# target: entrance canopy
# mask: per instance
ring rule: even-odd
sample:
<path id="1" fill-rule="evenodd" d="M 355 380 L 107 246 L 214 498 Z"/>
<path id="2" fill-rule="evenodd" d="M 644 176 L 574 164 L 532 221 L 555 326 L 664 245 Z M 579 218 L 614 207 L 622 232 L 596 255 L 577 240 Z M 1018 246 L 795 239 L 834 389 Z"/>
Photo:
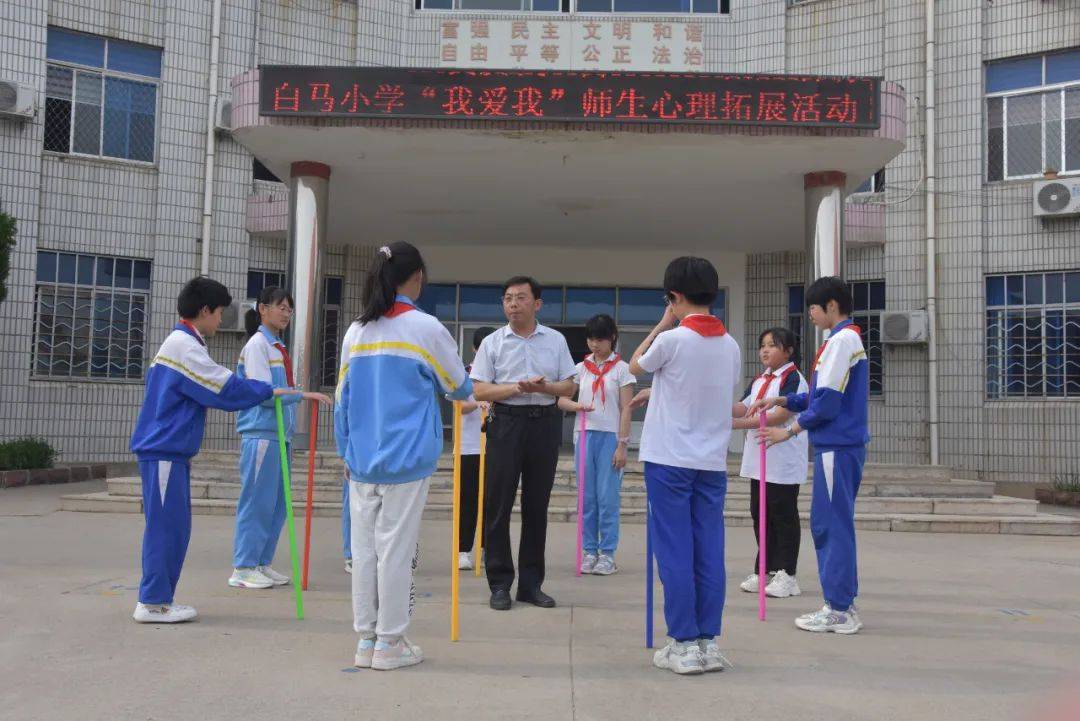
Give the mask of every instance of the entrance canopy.
<path id="1" fill-rule="evenodd" d="M 605 83 L 589 85 L 588 78 L 567 79 L 572 91 L 552 87 L 570 73 L 508 73 L 506 114 L 522 99 L 521 87 L 538 88 L 543 100 L 557 98 L 544 117 L 516 118 L 487 114 L 493 85 L 478 73 L 393 69 L 349 68 L 266 68 L 246 73 L 233 81 L 233 136 L 280 178 L 288 179 L 293 162 L 318 162 L 330 167 L 327 241 L 362 244 L 397 238 L 423 239 L 424 243 L 484 245 L 718 248 L 739 252 L 804 248 L 804 177 L 810 173 L 835 170 L 846 175 L 846 190 L 851 191 L 903 150 L 905 98 L 900 87 L 874 79 L 633 74 L 597 74 Z M 640 120 L 618 119 L 620 101 L 639 79 L 653 95 L 621 108 L 653 115 Z M 720 103 L 702 109 L 700 79 L 718 82 Z M 839 114 L 843 97 L 852 104 L 869 99 L 874 106 L 848 118 Z M 402 83 L 363 76 L 370 72 L 401 72 Z M 704 121 L 726 112 L 740 124 Z M 676 90 L 659 90 L 658 77 Z M 696 97 L 698 117 L 688 116 Z M 464 90 L 452 95 L 455 81 Z"/>

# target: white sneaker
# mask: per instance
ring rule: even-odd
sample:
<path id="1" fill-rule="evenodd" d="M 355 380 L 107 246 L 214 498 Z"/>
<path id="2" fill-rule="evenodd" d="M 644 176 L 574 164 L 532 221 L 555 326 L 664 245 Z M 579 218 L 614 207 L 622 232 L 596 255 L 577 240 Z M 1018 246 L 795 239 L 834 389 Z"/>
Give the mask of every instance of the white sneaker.
<path id="1" fill-rule="evenodd" d="M 831 608 L 827 602 L 820 610 L 815 611 L 799 616 L 796 620 L 796 624 L 800 621 L 808 621 L 816 616 L 824 614 L 827 615 L 831 610 Z"/>
<path id="2" fill-rule="evenodd" d="M 767 596 L 778 598 L 784 598 L 801 595 L 801 590 L 795 577 L 789 575 L 783 570 L 779 570 L 773 577 L 766 587 L 765 591 Z"/>
<path id="3" fill-rule="evenodd" d="M 356 653 L 354 659 L 354 664 L 356 668 L 372 668 L 373 658 L 376 642 L 375 638 L 361 638 L 358 643 Z"/>
<path id="4" fill-rule="evenodd" d="M 718 645 L 715 639 L 699 639 L 697 644 L 702 655 L 704 668 L 705 672 L 722 671 L 726 668 L 732 667 L 732 665 L 721 653 Z"/>
<path id="5" fill-rule="evenodd" d="M 371 668 L 377 670 L 392 670 L 418 664 L 423 661 L 423 654 L 421 648 L 412 644 L 407 638 L 403 637 L 393 644 L 388 644 L 382 641 L 377 641 L 374 647 Z"/>
<path id="6" fill-rule="evenodd" d="M 592 574 L 596 566 L 598 558 L 597 555 L 586 553 L 583 557 L 581 565 L 581 574 Z"/>
<path id="7" fill-rule="evenodd" d="M 667 645 L 656 652 L 653 658 L 653 663 L 657 668 L 667 669 L 681 675 L 701 674 L 705 672 L 705 668 L 703 656 L 697 641 L 681 642 L 671 640 Z"/>
<path id="8" fill-rule="evenodd" d="M 266 564 L 262 566 L 258 566 L 256 570 L 260 572 L 265 576 L 270 579 L 274 586 L 280 586 L 290 584 L 290 578 L 279 573 Z"/>
<path id="9" fill-rule="evenodd" d="M 845 635 L 857 634 L 863 625 L 853 605 L 848 611 L 838 611 L 830 608 L 827 612 L 823 611 L 813 615 L 809 618 L 799 617 L 795 622 L 796 626 L 803 630 L 818 633 L 835 633 Z"/>
<path id="10" fill-rule="evenodd" d="M 345 572 L 351 574 L 352 572 L 352 559 L 345 559 L 344 564 Z"/>
<path id="11" fill-rule="evenodd" d="M 600 554 L 597 559 L 596 563 L 592 572 L 594 575 L 609 576 L 617 572 L 618 568 L 615 563 L 614 558 L 606 554 Z"/>
<path id="12" fill-rule="evenodd" d="M 233 587 L 253 589 L 264 589 L 273 586 L 275 583 L 256 568 L 236 568 L 228 581 L 228 585 Z"/>
<path id="13" fill-rule="evenodd" d="M 458 557 L 458 570 L 474 570 L 474 565 L 472 559 L 471 553 L 467 552 L 459 552 Z"/>
<path id="14" fill-rule="evenodd" d="M 758 574 L 754 573 L 748 576 L 740 585 L 740 589 L 749 593 L 757 593 L 759 589 L 758 588 L 759 579 Z M 768 580 L 766 581 L 767 585 L 773 577 L 773 574 L 767 574 Z"/>
<path id="15" fill-rule="evenodd" d="M 179 604 L 148 604 L 138 603 L 132 618 L 138 623 L 178 623 L 192 620 L 197 617 L 197 612 L 193 607 Z"/>

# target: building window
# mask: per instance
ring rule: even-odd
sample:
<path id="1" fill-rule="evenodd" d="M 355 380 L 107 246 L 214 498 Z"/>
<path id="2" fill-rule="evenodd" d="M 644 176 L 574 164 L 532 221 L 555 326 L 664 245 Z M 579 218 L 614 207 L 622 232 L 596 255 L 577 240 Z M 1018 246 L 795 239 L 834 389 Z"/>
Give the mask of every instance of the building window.
<path id="1" fill-rule="evenodd" d="M 335 387 L 337 382 L 338 363 L 340 355 L 340 345 L 343 335 L 341 313 L 343 290 L 343 277 L 325 276 L 324 281 L 323 316 L 322 337 L 319 345 L 321 352 L 321 384 L 325 387 Z"/>
<path id="2" fill-rule="evenodd" d="M 881 311 L 885 309 L 885 280 L 850 282 L 849 287 L 853 300 L 853 311 L 851 316 L 852 322 L 860 328 L 862 341 L 867 354 L 869 370 L 869 390 L 871 396 L 880 396 L 883 392 L 883 344 L 881 338 Z"/>
<path id="3" fill-rule="evenodd" d="M 247 284 L 247 297 L 250 299 L 257 299 L 264 288 L 269 287 L 284 287 L 285 283 L 285 273 L 271 270 L 249 270 Z"/>
<path id="4" fill-rule="evenodd" d="M 859 327 L 863 344 L 868 358 L 869 388 L 871 397 L 883 395 L 883 344 L 881 338 L 881 313 L 885 308 L 885 281 L 860 281 L 848 283 L 848 287 L 853 299 L 853 310 L 851 317 L 853 324 Z M 805 290 L 803 285 L 789 285 L 787 289 L 788 299 L 788 327 L 795 333 L 797 340 L 797 349 L 801 347 L 801 335 L 805 318 Z M 813 368 L 807 365 L 807 371 L 812 373 Z"/>
<path id="5" fill-rule="evenodd" d="M 996 275 L 986 277 L 986 397 L 993 399 L 1035 397 L 1080 397 L 1080 272 L 1068 272 Z"/>
<path id="6" fill-rule="evenodd" d="M 154 159 L 157 102 L 162 53 L 160 49 L 128 42 L 49 27 L 47 37 L 47 74 L 44 125 L 44 150 L 85 156 L 117 158 L 152 163 Z"/>
<path id="7" fill-rule="evenodd" d="M 282 182 L 278 177 L 257 159 L 253 158 L 253 179 L 255 180 L 273 182 Z"/>
<path id="8" fill-rule="evenodd" d="M 143 377 L 145 357 L 145 341 L 150 299 L 151 264 L 149 260 L 82 254 L 39 251 L 37 255 L 37 271 L 35 295 L 35 333 L 32 374 L 41 377 L 71 379 L 137 380 Z"/>
<path id="9" fill-rule="evenodd" d="M 885 189 L 885 170 L 883 167 L 871 176 L 854 191 L 856 193 L 883 193 Z"/>
<path id="10" fill-rule="evenodd" d="M 414 7 L 418 10 L 483 10 L 568 12 L 663 13 L 713 13 L 728 14 L 730 10 L 730 0 L 415 0 Z"/>
<path id="11" fill-rule="evenodd" d="M 1080 173 L 1080 48 L 1070 51 L 989 63 L 986 67 L 987 179 L 993 181 L 1039 177 L 1047 168 L 1066 173 Z"/>
<path id="12" fill-rule="evenodd" d="M 787 326 L 794 334 L 796 338 L 796 356 L 800 356 L 803 328 L 805 317 L 805 290 L 803 285 L 788 285 L 787 290 L 787 301 L 788 305 Z"/>

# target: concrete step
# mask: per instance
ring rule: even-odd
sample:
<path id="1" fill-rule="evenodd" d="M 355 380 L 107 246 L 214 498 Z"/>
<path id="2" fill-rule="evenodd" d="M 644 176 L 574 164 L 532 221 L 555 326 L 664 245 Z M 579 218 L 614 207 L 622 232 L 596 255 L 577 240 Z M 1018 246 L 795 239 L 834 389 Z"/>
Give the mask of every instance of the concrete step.
<path id="1" fill-rule="evenodd" d="M 976 516 L 980 515 L 1035 516 L 1038 505 L 1036 501 L 999 496 L 988 498 L 946 498 L 860 495 L 857 501 L 857 512 L 878 513 L 938 514 Z M 237 481 L 218 481 L 192 480 L 191 485 L 191 498 L 237 500 L 241 486 Z M 108 479 L 108 493 L 117 496 L 141 496 L 141 479 L 129 477 Z M 341 503 L 341 481 L 330 483 L 320 482 L 314 486 L 313 502 L 321 503 Z M 749 508 L 750 496 L 743 483 L 727 494 L 725 508 L 729 511 Z M 577 489 L 569 486 L 556 486 L 552 493 L 551 504 L 576 508 Z M 623 509 L 645 508 L 645 494 L 641 488 L 624 488 L 621 495 Z M 429 503 L 449 505 L 452 501 L 451 485 L 446 483 L 433 483 L 429 495 Z M 307 502 L 306 480 L 298 478 L 292 482 L 294 501 Z M 809 489 L 804 489 L 800 496 L 799 507 L 801 511 L 809 512 L 811 500 Z"/>
<path id="2" fill-rule="evenodd" d="M 915 497 L 989 498 L 994 495 L 994 483 L 947 478 L 949 474 L 933 471 L 922 477 L 910 469 L 903 473 L 896 467 L 881 465 L 867 465 L 860 488 L 860 496 Z M 192 465 L 192 480 L 238 482 L 239 474 L 234 456 L 232 463 L 203 460 Z M 339 468 L 317 467 L 314 477 L 315 483 L 333 486 L 340 484 L 343 471 Z M 623 488 L 640 490 L 644 489 L 644 476 L 640 471 L 631 470 L 624 473 Z M 568 467 L 556 471 L 555 484 L 570 487 L 576 487 L 576 473 Z M 307 473 L 306 458 L 297 457 L 292 468 L 294 483 L 302 480 L 306 484 Z M 452 469 L 449 464 L 440 463 L 440 468 L 433 477 L 433 485 L 452 482 Z M 749 481 L 738 477 L 738 466 L 733 466 L 728 469 L 732 489 Z"/>
<path id="3" fill-rule="evenodd" d="M 856 512 L 856 527 L 861 530 L 909 532 L 1080 536 L 1080 518 L 1042 514 L 1022 516 L 1010 515 L 978 516 L 950 514 L 892 513 L 872 513 Z M 83 512 L 142 513 L 141 497 L 133 495 L 112 495 L 106 492 L 61 496 L 61 510 Z M 197 515 L 235 515 L 236 500 L 222 499 L 192 498 L 192 512 Z M 549 509 L 549 520 L 567 522 L 577 519 L 575 507 L 553 504 Z M 451 517 L 452 508 L 449 504 L 428 502 L 423 517 L 430 519 L 446 519 Z M 750 526 L 752 522 L 749 510 L 733 510 L 726 513 L 726 524 L 733 527 Z M 340 504 L 318 502 L 313 504 L 313 516 L 340 518 Z M 644 510 L 639 508 L 625 508 L 621 517 L 623 523 L 644 523 Z M 303 514 L 304 504 L 294 500 L 296 514 Z M 809 513 L 800 513 L 804 523 L 809 521 Z"/>

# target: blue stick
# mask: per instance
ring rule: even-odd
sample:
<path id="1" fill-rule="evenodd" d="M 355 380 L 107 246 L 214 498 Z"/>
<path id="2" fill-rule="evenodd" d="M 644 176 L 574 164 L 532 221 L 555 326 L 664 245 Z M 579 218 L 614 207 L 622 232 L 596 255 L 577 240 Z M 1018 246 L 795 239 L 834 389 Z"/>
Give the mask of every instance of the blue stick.
<path id="1" fill-rule="evenodd" d="M 651 533 L 651 514 L 650 505 L 647 501 L 646 506 L 646 598 L 645 621 L 645 646 L 649 649 L 653 648 L 653 556 Z"/>

